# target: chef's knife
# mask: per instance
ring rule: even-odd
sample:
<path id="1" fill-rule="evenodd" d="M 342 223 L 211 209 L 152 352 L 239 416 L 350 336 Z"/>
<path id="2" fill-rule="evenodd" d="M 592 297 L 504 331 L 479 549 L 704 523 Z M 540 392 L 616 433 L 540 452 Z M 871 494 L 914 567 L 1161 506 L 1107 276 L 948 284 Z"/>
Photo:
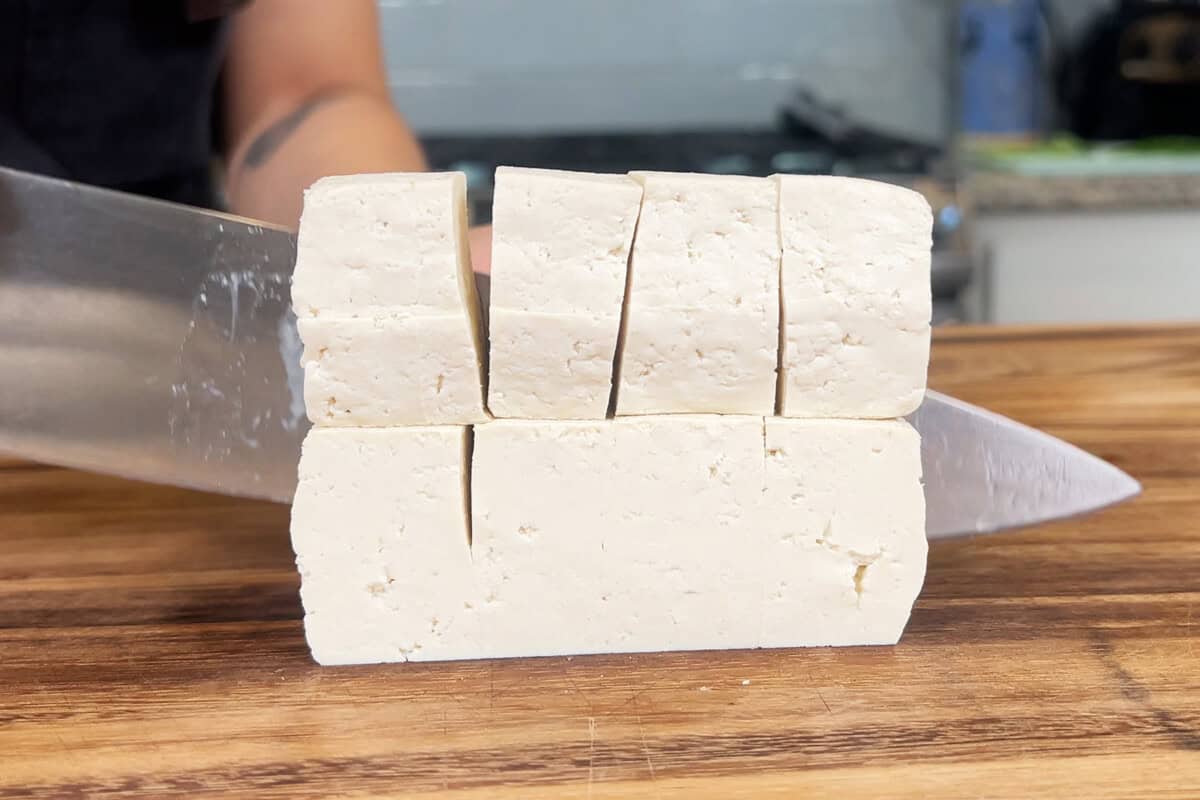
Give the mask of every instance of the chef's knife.
<path id="1" fill-rule="evenodd" d="M 0 450 L 35 460 L 203 490 L 288 502 L 293 495 L 300 444 L 308 427 L 302 401 L 301 347 L 290 310 L 290 281 L 296 246 L 293 233 L 253 221 L 0 168 Z M 999 416 L 931 391 L 912 421 L 921 430 L 930 538 L 989 532 L 1081 514 L 1137 495 L 1140 486 L 1120 470 L 1062 441 Z"/>

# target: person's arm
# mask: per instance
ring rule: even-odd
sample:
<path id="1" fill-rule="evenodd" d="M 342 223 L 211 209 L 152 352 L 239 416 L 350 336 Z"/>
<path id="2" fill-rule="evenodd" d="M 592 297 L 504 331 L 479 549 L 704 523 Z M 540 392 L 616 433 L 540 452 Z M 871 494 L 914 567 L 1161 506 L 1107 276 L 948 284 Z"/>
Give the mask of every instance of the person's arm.
<path id="1" fill-rule="evenodd" d="M 304 190 L 320 177 L 333 174 L 425 170 L 426 164 L 419 143 L 390 102 L 380 40 L 376 0 L 257 0 L 234 17 L 223 83 L 228 157 L 227 192 L 232 212 L 294 228 L 298 222 Z"/>

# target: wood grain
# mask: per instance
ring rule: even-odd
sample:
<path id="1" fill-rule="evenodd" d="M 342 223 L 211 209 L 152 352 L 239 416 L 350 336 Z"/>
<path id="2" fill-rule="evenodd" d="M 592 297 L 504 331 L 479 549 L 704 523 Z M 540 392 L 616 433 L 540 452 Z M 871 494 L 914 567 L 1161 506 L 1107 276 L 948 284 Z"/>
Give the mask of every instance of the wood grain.
<path id="1" fill-rule="evenodd" d="M 1144 328 L 954 330 L 937 336 L 931 382 L 935 387 L 1058 434 L 1117 463 L 1145 483 L 1143 498 L 1099 515 L 1018 533 L 933 545 L 926 588 L 902 644 L 896 648 L 644 655 L 330 669 L 316 668 L 306 655 L 284 509 L 11 461 L 0 461 L 0 798 L 401 796 L 435 791 L 457 798 L 1005 797 L 1200 798 L 1200 328 Z"/>

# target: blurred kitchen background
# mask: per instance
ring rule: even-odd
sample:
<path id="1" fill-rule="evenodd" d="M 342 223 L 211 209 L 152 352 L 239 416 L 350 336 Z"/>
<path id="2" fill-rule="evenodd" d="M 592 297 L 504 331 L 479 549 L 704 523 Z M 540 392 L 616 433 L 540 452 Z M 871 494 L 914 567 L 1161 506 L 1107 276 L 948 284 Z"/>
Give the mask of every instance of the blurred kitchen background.
<path id="1" fill-rule="evenodd" d="M 380 0 L 394 100 L 422 137 L 435 167 L 461 169 L 469 175 L 475 221 L 488 219 L 492 170 L 499 164 L 609 171 L 656 169 L 753 174 L 812 172 L 878 177 L 925 192 L 936 213 L 934 282 L 936 322 L 1066 322 L 1200 319 L 1200 138 L 1200 96 L 1200 0 Z"/>

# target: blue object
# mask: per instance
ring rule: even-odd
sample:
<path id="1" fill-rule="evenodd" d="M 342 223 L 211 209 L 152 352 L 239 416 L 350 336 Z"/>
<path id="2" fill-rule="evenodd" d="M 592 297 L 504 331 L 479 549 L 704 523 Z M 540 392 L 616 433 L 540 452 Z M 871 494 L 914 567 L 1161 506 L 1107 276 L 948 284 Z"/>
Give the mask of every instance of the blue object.
<path id="1" fill-rule="evenodd" d="M 960 48 L 961 128 L 964 133 L 1020 136 L 1036 134 L 1040 130 L 1042 67 L 1041 40 L 1041 17 L 1039 0 L 962 0 L 960 7 Z"/>

